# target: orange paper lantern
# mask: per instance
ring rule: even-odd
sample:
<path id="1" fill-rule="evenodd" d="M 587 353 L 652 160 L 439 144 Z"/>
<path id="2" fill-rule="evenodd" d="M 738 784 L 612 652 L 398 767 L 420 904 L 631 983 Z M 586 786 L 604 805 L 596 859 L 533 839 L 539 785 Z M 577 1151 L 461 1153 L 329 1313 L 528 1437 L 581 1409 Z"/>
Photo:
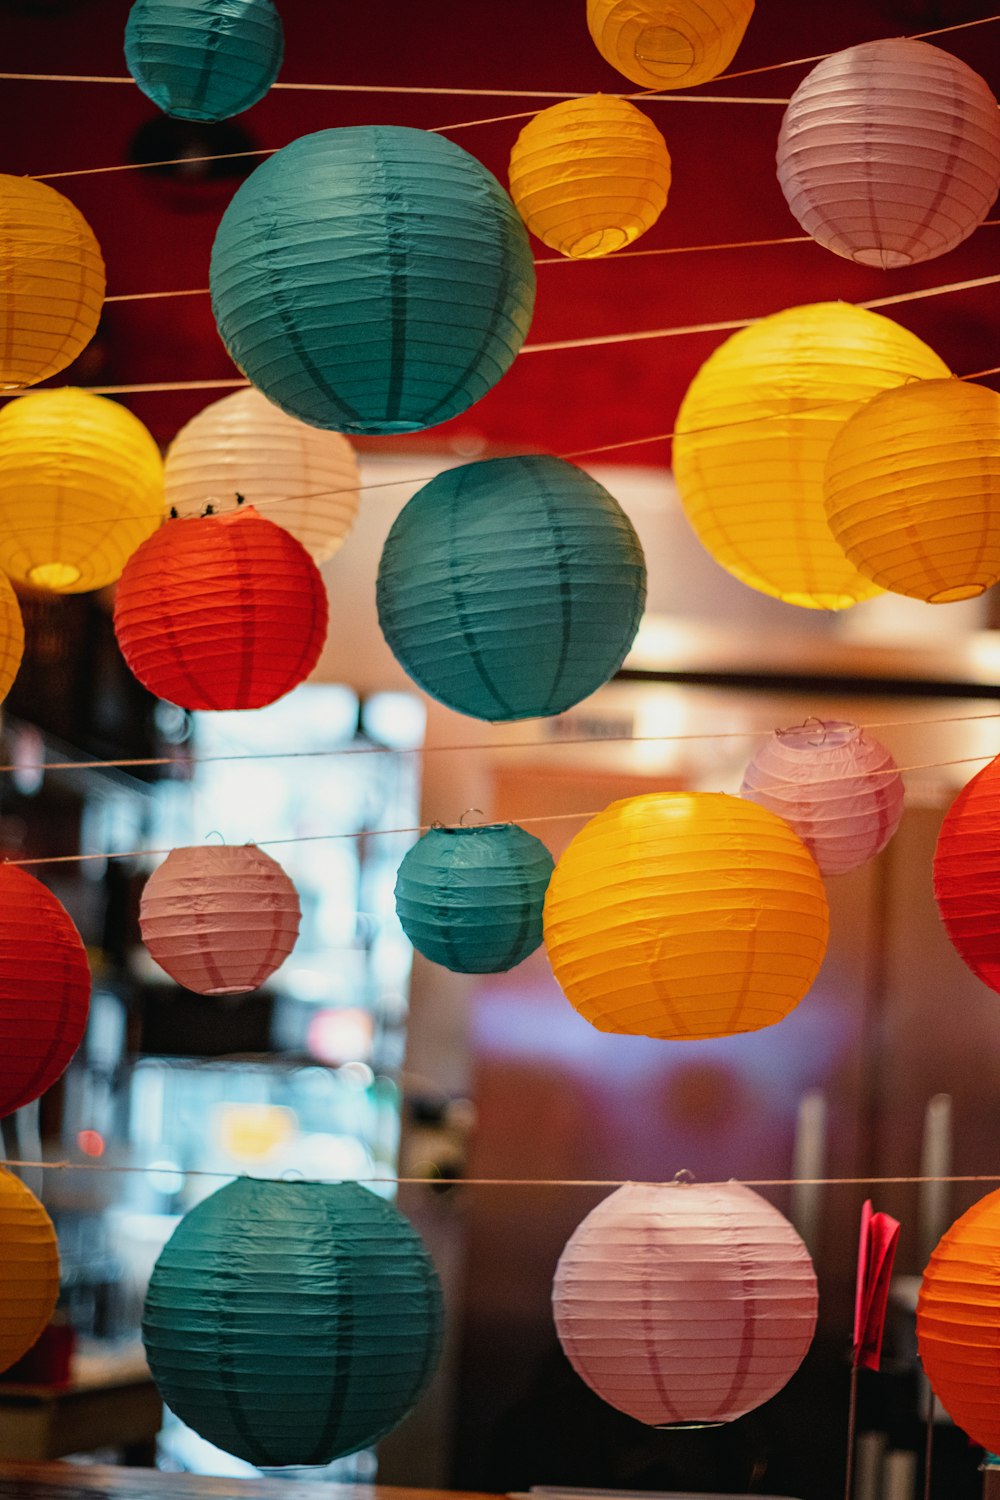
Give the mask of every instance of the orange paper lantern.
<path id="1" fill-rule="evenodd" d="M 690 88 L 714 78 L 731 63 L 754 11 L 755 0 L 587 0 L 587 25 L 596 47 L 610 64 L 630 80 L 653 89 Z"/>
<path id="2" fill-rule="evenodd" d="M 936 900 L 948 937 L 965 963 L 982 982 L 1000 994 L 1000 756 L 983 769 L 962 789 L 943 819 L 934 856 L 933 875 Z"/>
<path id="3" fill-rule="evenodd" d="M 55 1308 L 59 1289 L 59 1259 L 56 1235 L 51 1221 L 43 1206 L 25 1185 L 5 1169 L 0 1169 L 0 1371 L 7 1369 L 28 1352 L 48 1324 Z"/>

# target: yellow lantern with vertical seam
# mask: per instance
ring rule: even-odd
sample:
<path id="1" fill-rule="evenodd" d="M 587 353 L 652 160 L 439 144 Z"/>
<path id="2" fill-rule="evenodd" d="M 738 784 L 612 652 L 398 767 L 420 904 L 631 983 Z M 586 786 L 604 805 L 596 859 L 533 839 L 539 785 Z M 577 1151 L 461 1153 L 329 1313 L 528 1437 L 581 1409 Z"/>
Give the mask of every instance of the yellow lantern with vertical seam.
<path id="1" fill-rule="evenodd" d="M 587 23 L 593 41 L 604 58 L 624 76 L 641 85 L 660 90 L 692 87 L 715 77 L 731 64 L 754 11 L 754 0 L 587 0 Z"/>
<path id="2" fill-rule="evenodd" d="M 27 1353 L 46 1327 L 55 1308 L 59 1289 L 59 1255 L 54 1227 L 43 1206 L 24 1184 L 5 1169 L 0 1168 L 0 1371 L 5 1370 Z"/>
<path id="3" fill-rule="evenodd" d="M 827 302 L 786 309 L 733 333 L 707 360 L 690 384 L 677 417 L 673 451 L 674 471 L 683 508 L 702 545 L 721 566 L 755 590 L 805 608 L 839 610 L 880 593 L 878 585 L 858 571 L 832 535 L 823 505 L 824 469 L 834 438 L 864 400 L 914 380 L 939 379 L 950 374 L 944 362 L 918 337 L 886 317 L 846 303 Z"/>
<path id="4" fill-rule="evenodd" d="M 655 223 L 666 205 L 671 178 L 671 163 L 665 140 L 651 120 L 627 100 L 600 95 L 568 100 L 541 111 L 521 131 L 510 154 L 509 177 L 511 196 L 528 229 L 551 248 L 571 258 L 598 258 L 632 243 Z"/>

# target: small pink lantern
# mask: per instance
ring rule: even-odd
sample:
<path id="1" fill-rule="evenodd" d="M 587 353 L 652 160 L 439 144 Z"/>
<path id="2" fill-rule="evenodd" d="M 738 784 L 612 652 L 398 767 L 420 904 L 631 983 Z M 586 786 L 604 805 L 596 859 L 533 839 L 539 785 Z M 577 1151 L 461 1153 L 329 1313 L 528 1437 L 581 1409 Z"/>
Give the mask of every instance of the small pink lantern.
<path id="1" fill-rule="evenodd" d="M 656 1426 L 716 1424 L 732 1420 L 774 1396 L 794 1374 L 810 1346 L 816 1327 L 818 1297 L 815 1273 L 807 1249 L 790 1223 L 762 1197 L 737 1183 L 699 1184 L 678 1181 L 671 1184 L 626 1184 L 600 1203 L 575 1230 L 559 1259 L 553 1289 L 553 1311 L 560 1344 L 578 1374 L 603 1400 L 643 1422 Z"/>
<path id="2" fill-rule="evenodd" d="M 878 741 L 852 723 L 814 719 L 793 728 L 778 730 L 760 749 L 746 769 L 740 795 L 781 816 L 807 845 L 823 875 L 843 874 L 867 862 L 885 847 L 898 827 L 904 808 L 904 790 L 901 776 L 890 752 Z"/>
<path id="3" fill-rule="evenodd" d="M 175 848 L 151 876 L 142 893 L 139 928 L 149 953 L 176 982 L 201 995 L 241 994 L 257 989 L 279 966 L 294 948 L 300 921 L 300 906 L 296 889 L 279 864 L 255 846 L 219 846 Z"/>

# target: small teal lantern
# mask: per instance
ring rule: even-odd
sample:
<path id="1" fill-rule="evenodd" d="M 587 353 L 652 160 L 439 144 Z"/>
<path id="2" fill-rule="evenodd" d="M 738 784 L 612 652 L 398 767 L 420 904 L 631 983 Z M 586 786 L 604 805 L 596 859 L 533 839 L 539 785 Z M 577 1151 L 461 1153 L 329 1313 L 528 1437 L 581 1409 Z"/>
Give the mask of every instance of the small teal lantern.
<path id="1" fill-rule="evenodd" d="M 535 273 L 526 230 L 506 191 L 478 160 L 440 134 L 392 125 L 336 128 L 300 137 L 257 168 L 235 194 L 218 227 L 210 267 L 212 305 L 220 335 L 236 364 L 273 403 L 311 425 L 353 434 L 406 433 L 436 425 L 466 410 L 488 392 L 509 369 L 530 327 L 535 293 Z"/>
<path id="2" fill-rule="evenodd" d="M 553 868 L 553 858 L 542 842 L 515 824 L 474 827 L 433 828 L 408 851 L 400 864 L 395 890 L 396 910 L 405 933 L 415 948 L 427 958 L 451 970 L 463 973 L 498 973 L 515 967 L 541 944 L 543 902 Z"/>
<path id="3" fill-rule="evenodd" d="M 448 470 L 427 484 L 406 504 L 390 530 L 380 563 L 377 585 L 378 617 L 387 642 L 410 677 L 430 695 L 457 711 L 490 722 L 561 714 L 609 680 L 619 668 L 636 634 L 645 603 L 646 573 L 642 547 L 626 515 L 608 492 L 579 468 L 551 456 L 528 456 L 484 461 Z"/>
<path id="4" fill-rule="evenodd" d="M 283 28 L 272 0 L 134 0 L 125 28 L 125 61 L 140 90 L 168 115 L 190 120 L 219 121 L 246 110 L 263 97 L 277 78 L 283 60 Z"/>
<path id="5" fill-rule="evenodd" d="M 156 1262 L 146 1299 L 142 1331 L 150 1368 L 164 1401 L 180 1418 L 211 1443 L 259 1467 L 323 1464 L 373 1443 L 399 1423 L 423 1392 L 437 1364 L 442 1340 L 442 1300 L 437 1274 L 415 1230 L 391 1204 L 353 1183 L 279 1182 L 242 1178 L 211 1194 L 182 1219 Z"/>

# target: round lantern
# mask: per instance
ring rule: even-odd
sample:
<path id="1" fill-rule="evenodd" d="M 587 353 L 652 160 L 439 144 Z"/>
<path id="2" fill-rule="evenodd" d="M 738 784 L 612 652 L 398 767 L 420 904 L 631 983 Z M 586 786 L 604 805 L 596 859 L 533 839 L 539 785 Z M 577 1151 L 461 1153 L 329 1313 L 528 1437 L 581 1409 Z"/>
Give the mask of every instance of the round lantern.
<path id="1" fill-rule="evenodd" d="M 700 541 L 718 563 L 751 588 L 805 608 L 843 609 L 880 591 L 844 555 L 830 532 L 823 506 L 823 474 L 832 441 L 860 402 L 910 380 L 947 377 L 947 367 L 919 338 L 881 315 L 843 303 L 823 303 L 783 310 L 731 335 L 704 363 L 688 389 L 678 415 L 673 449 L 675 474 L 683 507 Z"/>
<path id="2" fill-rule="evenodd" d="M 400 433 L 425 429 L 463 412 L 490 390 L 509 368 L 530 328 L 536 278 L 528 238 L 510 198 L 480 162 L 440 134 L 394 125 L 329 129 L 299 138 L 261 164 L 238 190 L 221 220 L 212 252 L 210 275 L 213 308 L 221 337 L 237 365 L 272 402 L 315 426 L 351 433 Z"/>
<path id="3" fill-rule="evenodd" d="M 7 1171 L 0 1169 L 0 1371 L 6 1370 L 27 1353 L 47 1326 L 55 1309 L 59 1290 L 60 1270 L 57 1240 L 51 1220 L 41 1203 L 20 1180 Z"/>
<path id="4" fill-rule="evenodd" d="M 71 202 L 47 184 L 28 178 L 0 174 L 0 241 L 3 245 L 4 268 L 0 296 L 0 388 L 9 389 L 32 385 L 62 371 L 82 352 L 97 330 L 105 295 L 105 270 L 100 247 L 89 225 Z"/>
<path id="5" fill-rule="evenodd" d="M 201 995 L 243 994 L 262 985 L 292 951 L 297 937 L 301 912 L 296 888 L 279 864 L 254 845 L 175 848 L 150 877 L 142 893 L 139 918 L 143 940 L 152 957 L 179 984 Z"/>
<path id="6" fill-rule="evenodd" d="M 289 533 L 247 508 L 222 516 L 170 521 L 133 554 L 123 573 L 115 598 L 115 632 L 126 662 L 142 684 L 158 696 L 190 710 L 224 710 L 256 708 L 272 703 L 305 680 L 317 663 L 326 636 L 327 598 L 321 575 L 303 547 Z"/>
<path id="7" fill-rule="evenodd" d="M 943 819 L 937 842 L 933 868 L 934 888 L 939 912 L 948 935 L 961 958 L 981 981 L 1000 994 L 1000 757 L 974 776 L 958 795 Z"/>
<path id="8" fill-rule="evenodd" d="M 708 1038 L 761 1029 L 781 1021 L 807 993 L 825 956 L 829 922 L 825 888 L 813 857 L 785 821 L 763 807 L 724 794 L 667 792 L 647 794 L 615 802 L 583 827 L 557 862 L 543 909 L 545 944 L 555 978 L 574 1007 L 598 1030 L 680 1040 Z"/>
<path id="9" fill-rule="evenodd" d="M 15 681 L 23 657 L 25 637 L 20 606 L 16 595 L 5 575 L 0 572 L 0 704 L 6 696 Z"/>
<path id="10" fill-rule="evenodd" d="M 575 466 L 553 457 L 535 455 L 471 463 L 440 474 L 410 499 L 392 526 L 382 554 L 377 581 L 378 618 L 388 644 L 410 677 L 433 697 L 462 713 L 485 720 L 504 721 L 562 713 L 608 681 L 622 664 L 638 629 L 645 601 L 646 571 L 641 545 L 626 515 L 603 487 Z"/>
<path id="11" fill-rule="evenodd" d="M 777 731 L 754 756 L 742 780 L 741 795 L 783 818 L 806 845 L 824 876 L 843 874 L 869 861 L 887 845 L 899 824 L 904 809 L 904 790 L 901 776 L 890 752 L 878 741 L 850 722 L 812 720 L 795 727 Z"/>
<path id="12" fill-rule="evenodd" d="M 188 120 L 219 121 L 246 110 L 265 95 L 279 74 L 283 56 L 283 31 L 279 15 L 271 0 L 134 0 L 125 28 L 125 62 L 142 92 L 167 114 Z"/>
<path id="13" fill-rule="evenodd" d="M 661 90 L 691 87 L 714 78 L 730 64 L 740 44 L 754 10 L 754 0 L 587 0 L 587 20 L 591 37 L 603 57 L 625 77 L 648 88 Z"/>
<path id="14" fill-rule="evenodd" d="M 808 1251 L 796 1231 L 778 1210 L 746 1186 L 734 1183 L 626 1184 L 601 1202 L 581 1223 L 560 1255 L 553 1287 L 553 1311 L 559 1342 L 578 1375 L 605 1401 L 640 1421 L 656 1426 L 700 1426 L 731 1421 L 767 1401 L 788 1383 L 810 1347 L 816 1327 L 818 1300 L 816 1276 Z"/>
<path id="15" fill-rule="evenodd" d="M 151 1372 L 168 1407 L 209 1442 L 258 1466 L 317 1465 L 370 1445 L 400 1422 L 421 1395 L 437 1365 L 442 1339 L 441 1289 L 434 1268 L 416 1232 L 393 1205 L 353 1183 L 279 1182 L 242 1178 L 213 1193 L 183 1218 L 156 1262 L 146 1299 L 142 1331 Z"/>
<path id="16" fill-rule="evenodd" d="M 119 403 L 69 387 L 33 392 L 8 403 L 0 411 L 0 568 L 15 580 L 60 593 L 86 592 L 115 582 L 131 552 L 160 525 L 163 500 L 162 460 L 148 429 Z"/>
<path id="17" fill-rule="evenodd" d="M 449 969 L 461 973 L 492 973 L 508 971 L 537 949 L 542 940 L 542 906 L 554 863 L 544 843 L 515 824 L 474 827 L 432 828 L 407 853 L 400 864 L 395 890 L 396 912 L 406 935 L 420 954 Z"/>
<path id="18" fill-rule="evenodd" d="M 90 974 L 83 944 L 71 919 L 59 901 L 38 880 L 16 865 L 0 863 L 0 1118 L 41 1096 L 62 1074 L 82 1041 L 89 1008 Z"/>
<path id="19" fill-rule="evenodd" d="M 509 171 L 511 197 L 528 228 L 548 246 L 573 259 L 602 257 L 633 242 L 656 222 L 665 207 L 671 180 L 671 163 L 665 140 L 651 120 L 628 101 L 598 95 L 561 102 L 537 114 L 521 131 L 511 152 Z"/>
<path id="20" fill-rule="evenodd" d="M 798 224 L 825 248 L 856 262 L 886 269 L 921 262 L 946 253 L 967 238 L 988 215 L 1000 187 L 1000 116 L 996 100 L 985 81 L 960 59 L 920 40 L 890 37 L 850 48 L 823 59 L 795 90 L 782 122 L 777 151 L 778 180 Z"/>
<path id="21" fill-rule="evenodd" d="M 831 447 L 825 470 L 824 487 L 827 518 L 835 539 L 859 571 L 885 589 L 936 604 L 976 597 L 1000 579 L 1000 396 L 988 388 L 957 379 L 920 381 L 882 394 L 863 405 L 844 426 Z"/>
<path id="22" fill-rule="evenodd" d="M 241 497 L 298 540 L 318 565 L 335 554 L 353 525 L 358 510 L 360 477 L 353 447 L 345 437 L 310 426 L 284 413 L 253 387 L 233 393 L 203 409 L 180 430 L 169 447 L 165 462 L 165 498 L 168 511 L 182 517 L 199 516 L 210 506 L 216 515 L 236 508 Z"/>

